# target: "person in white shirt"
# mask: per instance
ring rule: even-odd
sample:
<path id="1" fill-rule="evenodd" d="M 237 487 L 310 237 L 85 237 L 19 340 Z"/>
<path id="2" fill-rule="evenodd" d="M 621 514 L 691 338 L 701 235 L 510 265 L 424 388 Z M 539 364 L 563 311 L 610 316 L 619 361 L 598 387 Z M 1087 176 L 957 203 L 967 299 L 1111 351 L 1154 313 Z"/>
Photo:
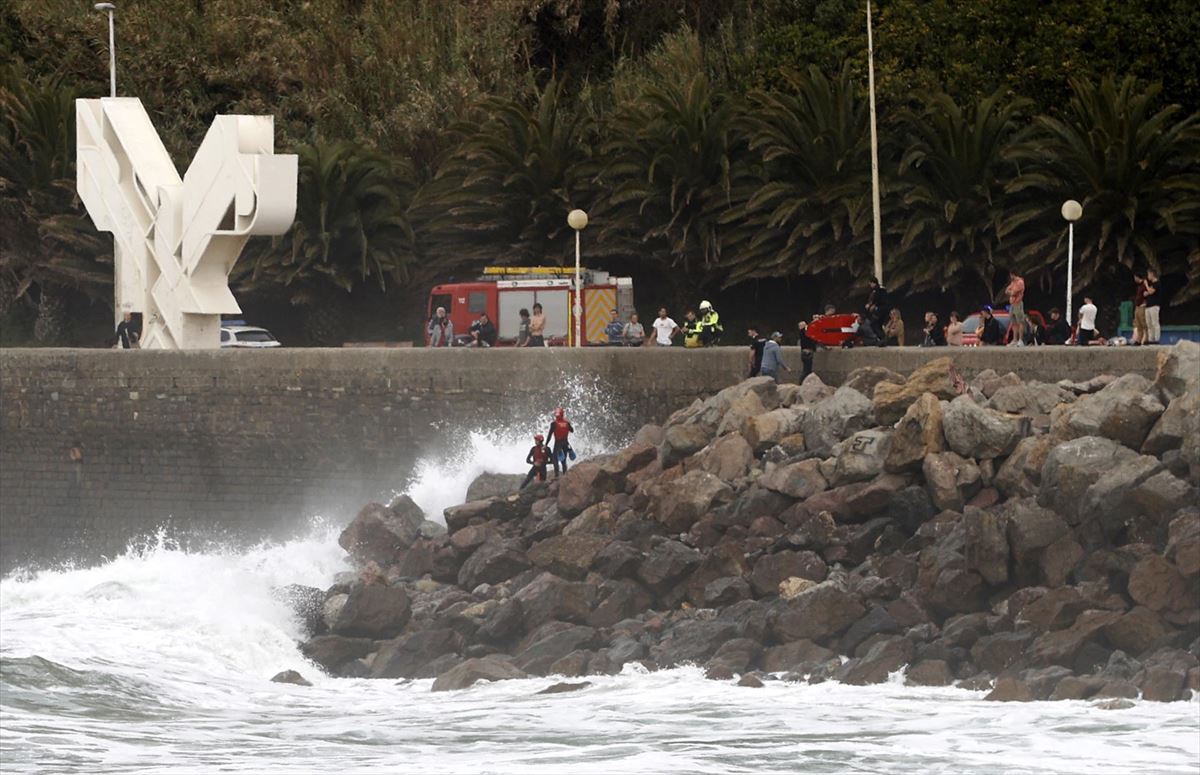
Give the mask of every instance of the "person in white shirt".
<path id="1" fill-rule="evenodd" d="M 1096 336 L 1095 320 L 1098 311 L 1091 298 L 1084 296 L 1084 303 L 1079 310 L 1079 314 L 1077 340 L 1077 344 L 1087 346 Z"/>
<path id="2" fill-rule="evenodd" d="M 656 346 L 672 346 L 672 338 L 678 334 L 679 328 L 675 321 L 668 317 L 666 307 L 659 309 L 658 317 L 654 321 L 652 325 L 656 335 Z"/>

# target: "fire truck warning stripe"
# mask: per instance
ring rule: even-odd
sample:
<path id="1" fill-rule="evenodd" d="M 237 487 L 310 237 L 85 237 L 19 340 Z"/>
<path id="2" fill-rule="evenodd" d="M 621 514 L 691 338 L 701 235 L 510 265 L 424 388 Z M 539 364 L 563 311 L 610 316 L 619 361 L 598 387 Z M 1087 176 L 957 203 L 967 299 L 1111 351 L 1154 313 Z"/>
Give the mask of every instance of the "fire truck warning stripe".
<path id="1" fill-rule="evenodd" d="M 585 338 L 587 343 L 603 343 L 608 340 L 604 333 L 605 328 L 612 319 L 612 312 L 616 307 L 616 288 L 584 288 L 585 313 L 584 322 L 586 326 Z"/>

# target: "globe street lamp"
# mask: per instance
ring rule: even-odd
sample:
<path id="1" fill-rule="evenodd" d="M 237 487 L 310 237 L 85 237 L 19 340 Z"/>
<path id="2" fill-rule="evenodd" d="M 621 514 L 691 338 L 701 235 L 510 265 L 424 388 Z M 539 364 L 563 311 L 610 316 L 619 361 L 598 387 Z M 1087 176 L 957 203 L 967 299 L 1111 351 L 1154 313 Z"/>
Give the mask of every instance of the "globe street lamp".
<path id="1" fill-rule="evenodd" d="M 1083 212 L 1081 204 L 1075 200 L 1068 200 L 1062 204 L 1061 213 L 1064 219 L 1068 221 L 1069 230 L 1068 247 L 1067 285 L 1066 294 L 1066 321 L 1069 327 L 1071 323 L 1072 294 L 1073 284 L 1073 226 L 1075 221 L 1079 220 Z"/>
<path id="2" fill-rule="evenodd" d="M 575 288 L 574 313 L 574 335 L 576 348 L 582 346 L 581 326 L 582 310 L 582 293 L 580 251 L 580 232 L 587 226 L 588 218 L 587 213 L 580 209 L 573 209 L 567 216 L 568 225 L 575 231 Z"/>
<path id="3" fill-rule="evenodd" d="M 116 6 L 110 2 L 102 2 L 94 5 L 94 9 L 98 11 L 107 12 L 109 25 L 110 74 L 110 97 L 116 97 L 116 71 L 114 17 Z"/>

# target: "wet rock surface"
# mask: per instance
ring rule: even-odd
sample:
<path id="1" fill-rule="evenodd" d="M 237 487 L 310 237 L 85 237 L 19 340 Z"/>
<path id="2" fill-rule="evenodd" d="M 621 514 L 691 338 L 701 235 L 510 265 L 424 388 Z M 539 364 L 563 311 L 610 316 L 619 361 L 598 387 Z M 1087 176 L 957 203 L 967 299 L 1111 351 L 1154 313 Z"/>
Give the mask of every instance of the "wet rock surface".
<path id="1" fill-rule="evenodd" d="M 446 510 L 444 533 L 406 499 L 365 506 L 339 540 L 359 569 L 325 591 L 296 587 L 281 591 L 309 632 L 301 653 L 332 676 L 434 679 L 436 692 L 531 675 L 587 676 L 617 673 L 630 662 L 652 669 L 695 663 L 710 677 L 753 688 L 780 672 L 790 680 L 879 683 L 902 670 L 909 685 L 982 688 L 992 700 L 1176 701 L 1200 690 L 1200 462 L 1190 462 L 1198 425 L 1193 347 L 1164 353 L 1158 379 L 1100 376 L 1085 383 L 1024 384 L 1013 375 L 981 374 L 964 389 L 949 358 L 934 360 L 906 378 L 882 369 L 863 370 L 835 391 L 811 377 L 799 387 L 760 379 L 740 383 L 640 431 L 633 444 L 601 459 L 580 462 L 562 479 L 511 492 L 511 478 L 480 478 L 469 502 Z M 575 691 L 587 683 L 559 683 L 547 691 Z"/>

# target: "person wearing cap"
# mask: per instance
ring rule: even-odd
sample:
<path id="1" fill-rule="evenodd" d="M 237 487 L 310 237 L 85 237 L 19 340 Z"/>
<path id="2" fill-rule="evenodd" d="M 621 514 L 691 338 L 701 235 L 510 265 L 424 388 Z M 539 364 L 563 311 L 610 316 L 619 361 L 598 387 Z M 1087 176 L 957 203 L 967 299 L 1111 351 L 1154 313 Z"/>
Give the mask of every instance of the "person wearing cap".
<path id="1" fill-rule="evenodd" d="M 547 467 L 551 460 L 552 452 L 544 443 L 544 436 L 537 433 L 534 437 L 534 445 L 528 453 L 526 461 L 531 467 L 520 489 L 524 489 L 536 476 L 539 482 L 547 481 Z"/>
<path id="2" fill-rule="evenodd" d="M 985 305 L 981 311 L 982 322 L 979 337 L 979 341 L 981 345 L 1003 345 L 1004 333 L 1001 329 L 1000 325 L 993 315 L 991 306 Z"/>
<path id="3" fill-rule="evenodd" d="M 700 343 L 704 346 L 714 346 L 718 344 L 723 328 L 719 321 L 719 315 L 709 301 L 705 300 L 700 303 L 699 308 L 701 316 L 699 322 Z"/>
<path id="4" fill-rule="evenodd" d="M 765 343 L 763 349 L 761 365 L 759 372 L 760 376 L 768 376 L 778 382 L 780 369 L 790 372 L 790 368 L 783 362 L 780 343 L 783 334 L 776 330 Z"/>

